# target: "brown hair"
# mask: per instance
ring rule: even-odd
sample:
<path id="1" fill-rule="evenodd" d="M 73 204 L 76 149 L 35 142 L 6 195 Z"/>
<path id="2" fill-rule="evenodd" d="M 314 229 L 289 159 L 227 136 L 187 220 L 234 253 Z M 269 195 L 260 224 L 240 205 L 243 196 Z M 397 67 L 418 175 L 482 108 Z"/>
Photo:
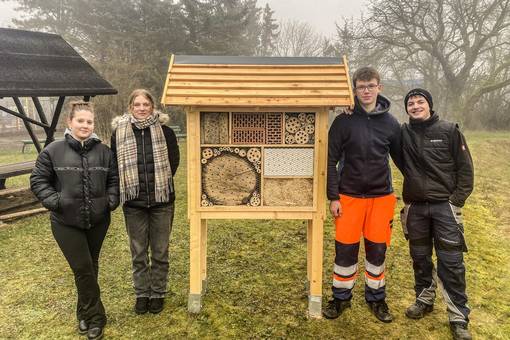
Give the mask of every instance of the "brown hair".
<path id="1" fill-rule="evenodd" d="M 371 67 L 363 67 L 356 70 L 356 71 L 353 76 L 353 86 L 356 87 L 356 83 L 358 80 L 365 81 L 369 81 L 373 79 L 376 79 L 378 84 L 380 83 L 380 75 L 378 71 L 375 68 Z"/>
<path id="2" fill-rule="evenodd" d="M 69 103 L 69 113 L 68 117 L 71 121 L 73 117 L 74 118 L 76 112 L 84 110 L 84 111 L 88 111 L 94 114 L 95 114 L 94 109 L 93 103 L 84 101 L 72 101 L 70 102 Z"/>
<path id="3" fill-rule="evenodd" d="M 130 94 L 128 102 L 128 110 L 132 110 L 133 103 L 136 97 L 140 96 L 140 95 L 145 97 L 152 104 L 152 108 L 155 109 L 155 102 L 154 98 L 150 92 L 148 90 L 144 89 L 136 89 Z"/>

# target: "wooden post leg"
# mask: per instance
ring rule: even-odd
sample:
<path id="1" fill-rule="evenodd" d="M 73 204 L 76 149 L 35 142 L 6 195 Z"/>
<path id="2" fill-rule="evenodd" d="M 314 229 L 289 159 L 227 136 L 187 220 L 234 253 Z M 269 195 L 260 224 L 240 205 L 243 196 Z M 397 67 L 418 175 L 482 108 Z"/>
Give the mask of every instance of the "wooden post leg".
<path id="1" fill-rule="evenodd" d="M 305 285 L 305 289 L 307 294 L 310 295 L 310 287 L 312 268 L 312 250 L 313 236 L 312 232 L 313 228 L 312 220 L 308 220 L 307 223 L 307 279 Z"/>
<path id="2" fill-rule="evenodd" d="M 202 291 L 202 275 L 201 271 L 202 255 L 202 232 L 200 215 L 191 213 L 189 222 L 190 224 L 190 292 L 188 302 L 188 311 L 191 313 L 199 313 L 201 309 Z"/>
<path id="3" fill-rule="evenodd" d="M 201 274 L 202 289 L 201 291 L 203 296 L 206 293 L 207 289 L 207 228 L 207 220 L 202 218 L 201 223 Z"/>
<path id="4" fill-rule="evenodd" d="M 322 266 L 323 252 L 323 219 L 321 214 L 314 214 L 311 227 L 312 231 L 311 250 L 311 275 L 309 301 L 309 316 L 313 318 L 321 318 L 322 316 L 321 312 L 322 308 L 322 278 L 323 270 Z"/>

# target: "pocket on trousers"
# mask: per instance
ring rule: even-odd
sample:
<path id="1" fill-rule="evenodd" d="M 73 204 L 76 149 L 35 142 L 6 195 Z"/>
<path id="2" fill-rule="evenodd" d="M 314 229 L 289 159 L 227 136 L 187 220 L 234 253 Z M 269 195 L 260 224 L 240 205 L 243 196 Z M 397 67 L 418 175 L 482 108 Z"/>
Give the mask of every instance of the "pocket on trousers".
<path id="1" fill-rule="evenodd" d="M 410 239 L 409 238 L 409 235 L 407 226 L 407 222 L 409 211 L 411 204 L 405 204 L 405 205 L 400 211 L 400 218 L 404 235 L 406 240 Z"/>
<path id="2" fill-rule="evenodd" d="M 463 219 L 462 212 L 462 208 L 456 206 L 449 202 L 448 203 L 449 205 L 453 216 L 457 224 L 457 228 L 459 233 L 463 252 L 467 252 L 468 251 L 467 244 L 465 240 L 464 232 Z"/>

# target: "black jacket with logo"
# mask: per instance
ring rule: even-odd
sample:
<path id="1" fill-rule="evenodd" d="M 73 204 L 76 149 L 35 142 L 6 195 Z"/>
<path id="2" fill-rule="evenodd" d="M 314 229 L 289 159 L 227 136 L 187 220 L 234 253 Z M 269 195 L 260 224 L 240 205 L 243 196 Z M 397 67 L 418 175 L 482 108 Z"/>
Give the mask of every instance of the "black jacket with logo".
<path id="1" fill-rule="evenodd" d="M 51 218 L 61 224 L 82 229 L 89 229 L 98 223 L 104 222 L 110 216 L 110 211 L 115 209 L 119 205 L 118 180 L 116 162 L 110 149 L 95 137 L 87 140 L 82 144 L 67 133 L 64 140 L 52 142 L 38 156 L 35 167 L 30 178 L 31 190 L 46 209 L 51 210 Z"/>
<path id="2" fill-rule="evenodd" d="M 379 197 L 392 193 L 391 172 L 389 164 L 389 154 L 399 168 L 401 161 L 401 140 L 400 125 L 396 119 L 389 113 L 390 103 L 388 99 L 380 95 L 378 97 L 375 111 L 368 113 L 362 108 L 357 98 L 355 98 L 355 107 L 352 115 L 341 114 L 334 119 L 329 131 L 328 154 L 327 191 L 328 200 L 337 200 L 341 194 L 357 197 Z M 341 163 L 338 170 L 337 163 Z"/>
<path id="3" fill-rule="evenodd" d="M 474 175 L 472 159 L 464 137 L 456 124 L 439 119 L 437 113 L 432 113 L 431 117 L 425 121 L 410 120 L 410 123 L 403 124 L 402 129 L 403 155 L 403 171 L 404 177 L 403 198 L 406 203 L 415 202 L 433 202 L 450 201 L 454 206 L 462 207 L 473 189 Z"/>

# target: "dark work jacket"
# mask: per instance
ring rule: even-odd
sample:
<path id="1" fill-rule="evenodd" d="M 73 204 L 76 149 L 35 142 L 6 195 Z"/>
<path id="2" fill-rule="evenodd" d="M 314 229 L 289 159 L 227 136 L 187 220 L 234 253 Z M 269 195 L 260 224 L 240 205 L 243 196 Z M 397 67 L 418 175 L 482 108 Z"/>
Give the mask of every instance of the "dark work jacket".
<path id="1" fill-rule="evenodd" d="M 394 162 L 400 167 L 401 161 L 400 134 L 400 126 L 397 120 L 389 113 L 390 101 L 379 94 L 375 111 L 368 113 L 362 108 L 357 98 L 355 98 L 355 107 L 352 115 L 341 114 L 336 117 L 329 130 L 328 145 L 327 195 L 329 200 L 339 200 L 339 194 L 344 194 L 355 197 L 379 197 L 392 193 L 393 191 L 389 158 L 390 153 Z M 340 175 L 337 171 L 337 165 L 341 161 Z"/>
<path id="2" fill-rule="evenodd" d="M 51 143 L 40 153 L 30 179 L 31 190 L 46 209 L 51 210 L 51 217 L 52 221 L 68 226 L 84 229 L 88 229 L 109 219 L 110 211 L 114 210 L 119 204 L 118 179 L 115 159 L 109 147 L 101 143 L 99 139 L 93 138 L 86 140 L 83 145 L 69 134 L 66 134 L 65 139 Z"/>
<path id="3" fill-rule="evenodd" d="M 404 162 L 403 175 L 404 173 L 403 198 L 406 203 L 415 202 L 433 202 L 450 201 L 454 206 L 462 207 L 473 189 L 474 174 L 471 156 L 464 137 L 456 124 L 439 119 L 438 115 L 433 113 L 431 117 L 425 121 L 410 120 L 410 123 L 403 124 L 402 129 L 403 156 Z"/>
<path id="4" fill-rule="evenodd" d="M 139 183 L 139 192 L 138 197 L 132 200 L 125 202 L 125 205 L 132 207 L 145 208 L 160 205 L 165 203 L 156 202 L 155 195 L 155 170 L 151 135 L 150 131 L 150 127 L 143 129 L 138 129 L 132 124 L 133 131 L 136 139 L 137 147 L 137 159 Z M 180 160 L 180 154 L 176 136 L 173 130 L 169 127 L 165 125 L 161 125 L 167 146 L 168 154 L 172 175 L 174 176 L 178 168 Z M 111 138 L 111 147 L 116 157 L 117 148 L 116 147 L 116 131 L 114 131 Z M 171 190 L 169 198 L 169 202 L 175 202 L 175 191 Z M 173 189 L 173 184 L 169 187 Z"/>

